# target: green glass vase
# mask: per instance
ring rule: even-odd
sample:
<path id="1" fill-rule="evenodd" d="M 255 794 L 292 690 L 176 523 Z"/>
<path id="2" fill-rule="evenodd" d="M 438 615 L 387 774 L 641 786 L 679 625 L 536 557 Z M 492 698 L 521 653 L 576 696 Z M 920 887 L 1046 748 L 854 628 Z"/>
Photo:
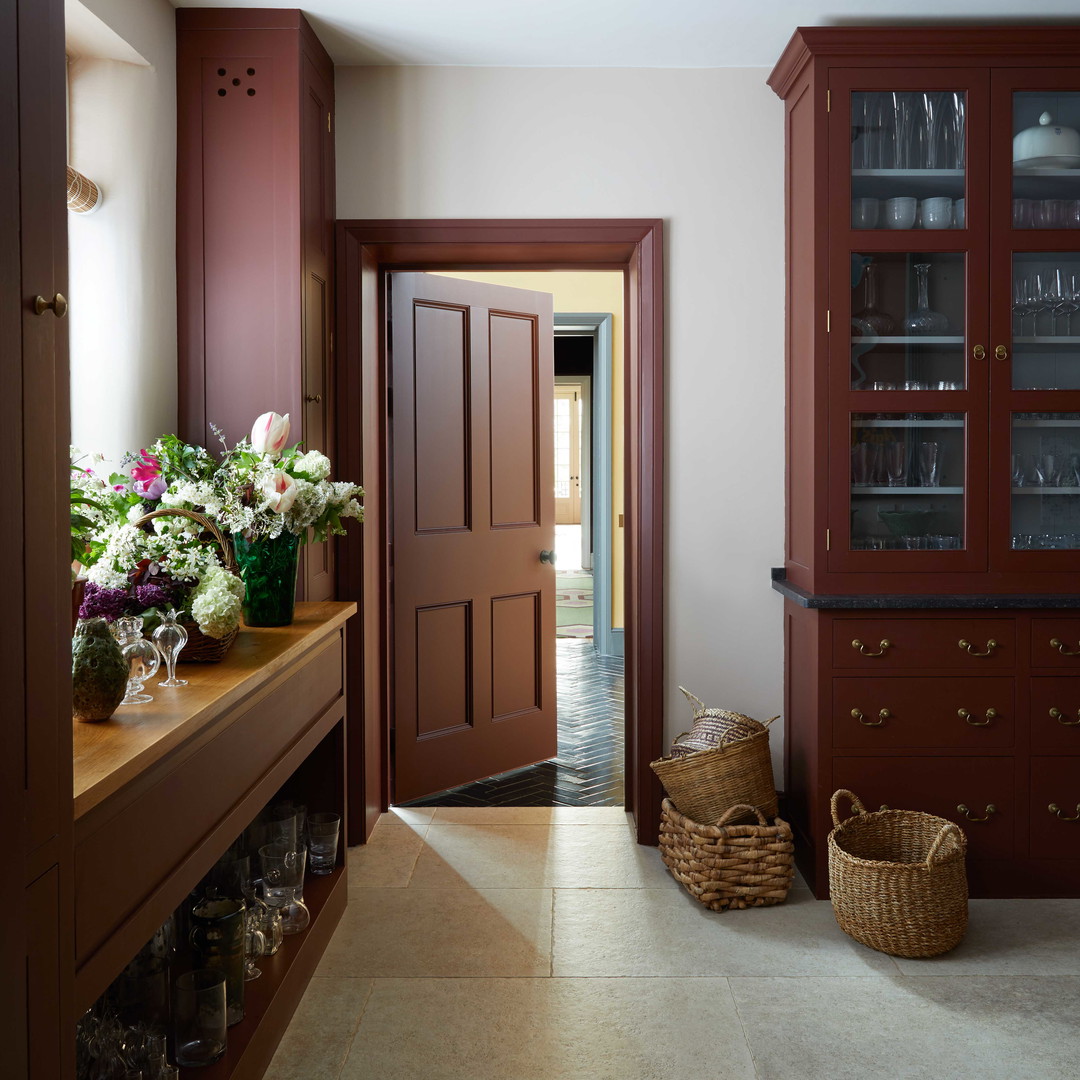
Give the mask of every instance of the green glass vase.
<path id="1" fill-rule="evenodd" d="M 245 585 L 245 597 L 243 603 L 243 618 L 246 626 L 257 627 L 283 626 L 292 623 L 297 575 L 299 536 L 284 531 L 278 538 L 245 539 L 242 535 L 233 535 L 235 556 Z"/>

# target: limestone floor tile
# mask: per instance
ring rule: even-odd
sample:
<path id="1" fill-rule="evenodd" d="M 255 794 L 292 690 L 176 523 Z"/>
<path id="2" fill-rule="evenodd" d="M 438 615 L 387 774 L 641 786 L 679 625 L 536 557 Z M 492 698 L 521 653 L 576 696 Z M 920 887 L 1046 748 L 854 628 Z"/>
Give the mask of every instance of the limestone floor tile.
<path id="1" fill-rule="evenodd" d="M 342 1080 L 416 1080 L 430 1075 L 445 1080 L 673 1080 L 707 1076 L 712 1080 L 754 1080 L 754 1069 L 725 979 L 605 980 L 569 980 L 558 979 L 384 980 L 377 981 L 342 1074 Z"/>
<path id="2" fill-rule="evenodd" d="M 467 825 L 502 824 L 627 824 L 628 816 L 624 806 L 605 807 L 593 806 L 576 807 L 572 806 L 534 807 L 530 806 L 495 806 L 491 807 L 436 807 L 432 821 L 436 824 L 463 824 Z"/>
<path id="3" fill-rule="evenodd" d="M 685 893 L 656 890 L 615 890 L 557 890 L 554 899 L 553 974 L 557 976 L 670 976 L 809 975 L 841 974 L 863 976 L 898 972 L 892 959 L 855 943 L 838 929 L 829 903 L 814 900 L 807 890 L 792 890 L 783 904 L 771 907 L 713 913 Z"/>
<path id="4" fill-rule="evenodd" d="M 380 820 L 373 830 L 367 843 L 348 849 L 348 886 L 350 890 L 361 888 L 403 888 L 407 886 L 424 843 L 427 826 L 420 833 L 408 825 Z"/>
<path id="5" fill-rule="evenodd" d="M 628 825 L 445 825 L 432 823 L 411 879 L 410 888 L 629 888 L 668 889 L 679 888 L 660 861 L 658 848 L 638 846 Z"/>
<path id="6" fill-rule="evenodd" d="M 263 1080 L 337 1080 L 372 987 L 371 979 L 346 979 L 312 978 L 304 995 L 265 1075 Z"/>
<path id="7" fill-rule="evenodd" d="M 761 1080 L 865 1080 L 870 1077 L 930 1080 L 1076 1080 L 1080 1045 L 1076 1015 L 1080 978 L 974 977 L 811 978 L 732 978 L 730 982 Z"/>
<path id="8" fill-rule="evenodd" d="M 351 894 L 345 912 L 317 969 L 318 975 L 365 977 L 459 977 L 482 976 L 514 977 L 550 975 L 551 890 L 433 890 L 411 889 L 360 889 Z"/>
<path id="9" fill-rule="evenodd" d="M 408 825 L 422 831 L 426 831 L 426 826 L 430 824 L 435 812 L 435 807 L 400 807 L 392 806 L 390 810 L 380 816 L 378 824 L 391 824 L 395 823 Z"/>
<path id="10" fill-rule="evenodd" d="M 969 925 L 964 939 L 955 950 L 936 958 L 917 960 L 896 959 L 904 975 L 1061 975 L 1080 976 L 1080 899 L 1013 899 L 1008 900 L 973 900 L 969 902 Z M 1078 1059 L 1080 1055 L 1080 1039 L 1078 1035 Z"/>

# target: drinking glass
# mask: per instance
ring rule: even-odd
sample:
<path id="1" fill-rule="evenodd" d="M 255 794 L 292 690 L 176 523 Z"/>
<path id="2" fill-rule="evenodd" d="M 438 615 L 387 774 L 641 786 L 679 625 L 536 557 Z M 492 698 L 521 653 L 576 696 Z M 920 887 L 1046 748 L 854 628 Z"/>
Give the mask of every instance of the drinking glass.
<path id="1" fill-rule="evenodd" d="M 312 874 L 325 875 L 332 873 L 335 866 L 340 832 L 340 815 L 333 813 L 316 813 L 308 817 L 308 829 L 309 863 Z"/>
<path id="2" fill-rule="evenodd" d="M 1028 301 L 1032 308 L 1032 336 L 1038 336 L 1038 328 L 1039 314 L 1049 311 L 1051 307 L 1050 292 L 1050 275 L 1045 271 L 1035 271 L 1028 276 L 1029 292 Z"/>
<path id="3" fill-rule="evenodd" d="M 1073 299 L 1073 283 L 1068 272 L 1058 266 L 1052 273 L 1052 278 L 1049 290 L 1050 307 L 1052 319 L 1052 333 L 1056 335 L 1058 331 L 1058 318 L 1065 318 L 1065 335 L 1071 335 L 1071 314 L 1077 310 L 1077 304 Z"/>
<path id="4" fill-rule="evenodd" d="M 281 910 L 283 934 L 288 935 L 298 933 L 307 928 L 310 923 L 310 913 L 301 898 L 306 857 L 306 850 L 290 850 L 284 845 L 275 843 L 262 846 L 259 850 L 263 876 L 264 900 L 268 905 Z"/>
<path id="5" fill-rule="evenodd" d="M 896 91 L 891 94 L 893 109 L 893 145 L 894 167 L 898 169 L 909 169 L 914 167 L 911 162 L 911 132 L 915 111 L 914 95 L 909 92 Z"/>
<path id="6" fill-rule="evenodd" d="M 1026 478 L 1023 453 L 1012 453 L 1012 468 L 1011 479 L 1013 488 L 1024 487 Z"/>
<path id="7" fill-rule="evenodd" d="M 188 640 L 187 630 L 178 622 L 178 614 L 173 608 L 163 614 L 161 624 L 153 631 L 152 639 L 166 665 L 167 677 L 157 685 L 164 687 L 175 687 L 187 685 L 187 680 L 175 678 L 175 667 L 179 654 Z"/>
<path id="8" fill-rule="evenodd" d="M 888 486 L 893 487 L 908 487 L 908 459 L 906 442 L 901 439 L 885 444 L 884 449 Z"/>
<path id="9" fill-rule="evenodd" d="M 927 440 L 919 443 L 918 454 L 919 484 L 924 487 L 936 487 L 941 485 L 940 468 L 941 453 L 939 441 Z"/>
<path id="10" fill-rule="evenodd" d="M 177 1064 L 184 1068 L 211 1065 L 225 1053 L 227 1037 L 226 988 L 225 972 L 214 969 L 199 969 L 181 975 L 175 980 L 173 1000 L 174 1051 Z"/>
<path id="11" fill-rule="evenodd" d="M 1033 219 L 1033 200 L 1025 198 L 1013 198 L 1013 206 L 1012 223 L 1014 228 L 1031 228 Z"/>
<path id="12" fill-rule="evenodd" d="M 1028 275 L 1015 275 L 1014 280 L 1012 311 L 1017 317 L 1016 337 L 1024 337 L 1024 319 L 1030 315 L 1034 315 L 1036 309 L 1029 299 L 1031 288 Z M 1031 335 L 1034 336 L 1034 324 Z"/>
<path id="13" fill-rule="evenodd" d="M 191 911 L 190 943 L 203 968 L 222 972 L 226 981 L 226 1010 L 228 1027 L 238 1023 L 244 1019 L 244 943 L 246 928 L 246 908 L 243 899 L 216 896 L 204 898 Z"/>

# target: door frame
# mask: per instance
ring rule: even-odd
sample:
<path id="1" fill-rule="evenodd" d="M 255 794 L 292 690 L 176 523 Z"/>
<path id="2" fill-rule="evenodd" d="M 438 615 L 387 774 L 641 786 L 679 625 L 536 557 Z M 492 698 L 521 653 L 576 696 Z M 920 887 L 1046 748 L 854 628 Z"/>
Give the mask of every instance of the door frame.
<path id="1" fill-rule="evenodd" d="M 626 809 L 635 816 L 638 843 L 656 844 L 662 790 L 648 763 L 661 756 L 664 730 L 664 564 L 664 348 L 663 222 L 658 219 L 340 220 L 337 224 L 337 361 L 335 365 L 336 459 L 343 475 L 358 476 L 365 489 L 365 525 L 337 541 L 337 597 L 358 600 L 362 618 L 347 639 L 347 678 L 349 685 L 348 761 L 350 782 L 348 842 L 363 842 L 388 804 L 390 774 L 391 652 L 388 648 L 392 597 L 390 571 L 387 438 L 386 301 L 387 274 L 398 271 L 475 270 L 615 270 L 625 272 L 625 551 Z"/>

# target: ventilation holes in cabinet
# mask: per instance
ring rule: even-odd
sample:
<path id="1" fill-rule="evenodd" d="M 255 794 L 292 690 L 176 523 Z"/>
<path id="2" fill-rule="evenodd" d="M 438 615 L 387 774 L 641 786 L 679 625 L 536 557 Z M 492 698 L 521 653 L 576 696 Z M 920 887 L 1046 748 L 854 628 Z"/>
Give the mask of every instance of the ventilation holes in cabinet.
<path id="1" fill-rule="evenodd" d="M 228 78 L 228 73 L 227 69 L 222 67 L 217 69 L 218 76 L 224 78 Z M 237 88 L 241 88 L 241 79 L 234 76 L 231 80 L 231 85 Z M 246 95 L 253 98 L 256 94 L 256 89 L 249 86 L 246 90 Z M 247 77 L 253 77 L 256 73 L 255 67 L 247 67 L 246 71 Z M 218 97 L 224 97 L 227 95 L 227 89 L 223 87 L 217 90 Z"/>

